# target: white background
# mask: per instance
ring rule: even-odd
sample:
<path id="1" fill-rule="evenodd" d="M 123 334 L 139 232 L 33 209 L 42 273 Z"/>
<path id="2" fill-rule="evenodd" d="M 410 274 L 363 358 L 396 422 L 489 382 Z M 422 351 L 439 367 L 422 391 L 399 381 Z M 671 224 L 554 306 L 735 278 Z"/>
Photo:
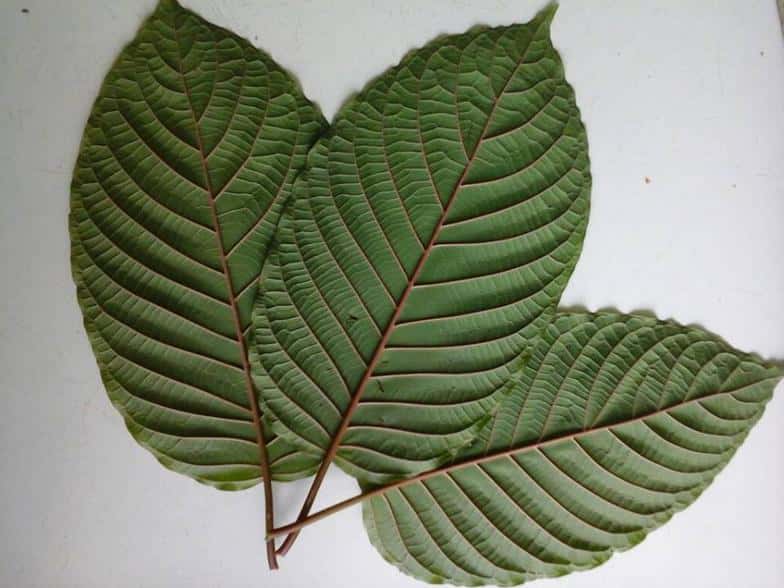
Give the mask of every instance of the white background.
<path id="1" fill-rule="evenodd" d="M 106 397 L 81 323 L 70 275 L 66 217 L 70 172 L 91 102 L 108 67 L 154 4 L 153 0 L 2 0 L 0 8 L 0 394 L 0 587 L 80 587 L 419 586 L 383 561 L 365 538 L 358 507 L 309 528 L 275 574 L 265 571 L 261 489 L 224 494 L 166 470 L 132 440 Z M 594 179 L 591 220 L 583 256 L 563 301 L 591 308 L 645 309 L 687 323 L 700 323 L 742 349 L 784 359 L 784 48 L 774 0 L 652 2 L 563 0 L 553 30 L 588 129 Z M 537 584 L 543 587 L 781 587 L 784 581 L 784 388 L 780 387 L 764 418 L 715 484 L 692 506 L 635 548 L 595 570 Z M 247 36 L 300 78 L 307 94 L 331 117 L 344 99 L 411 49 L 444 32 L 460 32 L 477 23 L 504 24 L 528 20 L 542 4 L 542 0 L 361 1 L 185 0 L 207 18 Z M 293 519 L 305 489 L 300 485 L 279 486 L 276 495 L 280 522 Z M 352 479 L 332 470 L 321 493 L 321 505 L 356 492 Z"/>

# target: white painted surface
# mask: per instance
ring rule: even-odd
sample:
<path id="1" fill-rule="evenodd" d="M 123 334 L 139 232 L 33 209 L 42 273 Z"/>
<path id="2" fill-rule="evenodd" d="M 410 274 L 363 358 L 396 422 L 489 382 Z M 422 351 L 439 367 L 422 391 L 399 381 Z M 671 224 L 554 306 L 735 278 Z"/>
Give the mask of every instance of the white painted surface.
<path id="1" fill-rule="evenodd" d="M 0 585 L 12 587 L 141 587 L 354 586 L 399 587 L 419 585 L 381 560 L 364 536 L 358 508 L 335 516 L 307 530 L 278 573 L 266 572 L 262 546 L 261 490 L 224 494 L 165 470 L 130 438 L 104 393 L 82 326 L 70 277 L 66 223 L 70 172 L 91 101 L 115 56 L 153 6 L 153 0 L 4 0 L 0 9 L 0 251 L 0 387 L 2 402 L 0 439 Z M 696 0 L 669 2 L 563 0 L 553 30 L 588 126 L 594 181 L 592 216 L 584 253 L 563 302 L 596 308 L 648 309 L 686 323 L 700 323 L 742 349 L 784 359 L 784 48 L 774 1 Z M 582 588 L 617 586 L 775 588 L 784 584 L 784 385 L 766 414 L 731 464 L 697 503 L 634 549 L 595 570 L 536 585 Z M 333 0 L 329 2 L 269 0 L 186 0 L 203 15 L 250 38 L 295 73 L 329 118 L 351 91 L 438 33 L 462 31 L 475 23 L 503 24 L 527 20 L 542 4 L 541 0 L 472 1 Z M 278 520 L 292 520 L 305 490 L 300 483 L 277 488 Z M 354 481 L 332 470 L 320 498 L 322 506 L 355 492 Z"/>

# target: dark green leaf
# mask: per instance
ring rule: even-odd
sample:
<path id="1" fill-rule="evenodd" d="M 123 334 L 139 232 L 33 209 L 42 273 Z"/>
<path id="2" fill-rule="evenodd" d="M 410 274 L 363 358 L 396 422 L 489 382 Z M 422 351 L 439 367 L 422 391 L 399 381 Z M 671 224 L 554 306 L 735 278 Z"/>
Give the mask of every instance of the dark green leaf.
<path id="1" fill-rule="evenodd" d="M 565 81 L 561 61 L 548 36 L 552 7 L 527 24 L 491 29 L 483 28 L 461 35 L 438 38 L 372 82 L 340 111 L 329 135 L 319 141 L 309 155 L 307 170 L 296 183 L 294 201 L 284 214 L 267 265 L 255 321 L 256 350 L 261 364 L 257 368 L 265 409 L 276 418 L 275 431 L 296 446 L 320 455 L 339 442 L 337 462 L 353 475 L 376 482 L 424 471 L 446 461 L 475 438 L 501 390 L 520 365 L 520 354 L 549 320 L 548 312 L 558 300 L 579 254 L 587 220 L 590 181 L 585 133 L 570 85 Z"/>
<path id="2" fill-rule="evenodd" d="M 371 540 L 384 557 L 407 573 L 429 582 L 512 585 L 541 577 L 557 576 L 602 564 L 617 550 L 629 549 L 679 511 L 693 502 L 727 463 L 761 415 L 783 370 L 736 350 L 702 330 L 638 315 L 559 313 L 534 350 L 519 382 L 480 441 L 450 466 L 403 483 L 364 503 L 364 518 Z"/>
<path id="3" fill-rule="evenodd" d="M 124 417 L 131 434 L 169 468 L 220 488 L 243 488 L 260 481 L 259 454 L 248 392 L 251 385 L 246 355 L 252 305 L 265 252 L 296 173 L 323 122 L 317 109 L 305 98 L 294 80 L 267 56 L 246 41 L 207 22 L 172 1 L 164 0 L 122 53 L 107 76 L 88 120 L 73 178 L 71 208 L 72 267 L 86 326 L 110 398 Z M 285 479 L 308 474 L 315 462 L 285 442 L 268 434 L 268 447 L 275 477 Z"/>

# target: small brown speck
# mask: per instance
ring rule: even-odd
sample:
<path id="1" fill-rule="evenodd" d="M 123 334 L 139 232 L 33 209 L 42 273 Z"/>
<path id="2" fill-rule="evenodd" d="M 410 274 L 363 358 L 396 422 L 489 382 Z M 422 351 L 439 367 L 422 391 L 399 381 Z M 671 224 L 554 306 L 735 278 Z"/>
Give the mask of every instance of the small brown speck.
<path id="1" fill-rule="evenodd" d="M 644 180 L 646 184 L 650 184 L 651 182 L 651 178 L 647 176 L 644 179 Z"/>

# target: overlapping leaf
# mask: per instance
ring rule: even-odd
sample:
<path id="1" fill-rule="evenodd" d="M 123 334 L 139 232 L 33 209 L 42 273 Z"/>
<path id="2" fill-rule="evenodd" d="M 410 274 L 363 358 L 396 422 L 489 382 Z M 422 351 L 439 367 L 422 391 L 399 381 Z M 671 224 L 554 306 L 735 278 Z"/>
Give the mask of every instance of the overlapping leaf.
<path id="1" fill-rule="evenodd" d="M 606 561 L 614 551 L 629 548 L 697 498 L 728 461 L 762 413 L 782 370 L 732 348 L 707 332 L 645 317 L 609 313 L 597 314 L 560 312 L 533 351 L 519 387 L 510 394 L 481 440 L 457 459 L 462 465 L 447 466 L 416 481 L 406 481 L 364 503 L 364 519 L 370 538 L 384 557 L 407 573 L 427 581 L 469 585 L 482 584 L 509 585 L 592 567 Z"/>
<path id="2" fill-rule="evenodd" d="M 294 81 L 267 56 L 242 39 L 197 17 L 171 0 L 164 0 L 118 59 L 105 80 L 86 127 L 73 179 L 71 209 L 72 266 L 86 325 L 106 387 L 134 437 L 172 469 L 222 488 L 242 488 L 259 481 L 259 454 L 248 392 L 251 385 L 246 355 L 252 305 L 265 253 L 297 170 L 303 165 L 306 152 L 323 123 L 317 109 L 306 100 Z M 315 462 L 280 439 L 267 435 L 274 475 L 283 479 L 305 475 Z"/>
<path id="3" fill-rule="evenodd" d="M 260 481 L 258 401 L 260 391 L 274 479 L 300 478 L 322 465 L 297 523 L 275 530 L 268 493 L 267 550 L 275 566 L 273 538 L 363 499 L 367 532 L 383 556 L 407 573 L 431 582 L 509 585 L 597 566 L 617 551 L 631 547 L 698 497 L 730 458 L 761 414 L 783 369 L 735 350 L 705 331 L 641 316 L 553 311 L 580 252 L 587 217 L 590 180 L 585 132 L 558 54 L 549 40 L 552 5 L 528 23 L 441 38 L 410 54 L 343 107 L 329 133 L 309 148 L 326 124 L 292 79 L 261 51 L 168 0 L 163 0 L 107 75 L 87 125 L 74 175 L 70 219 L 73 271 L 86 326 L 106 387 L 134 437 L 168 467 L 219 488 L 240 489 Z M 331 458 L 360 479 L 367 492 L 304 521 Z M 263 292 L 255 296 L 263 265 Z"/>
<path id="4" fill-rule="evenodd" d="M 402 63 L 375 80 L 340 112 L 328 136 L 319 141 L 309 155 L 306 171 L 296 184 L 294 200 L 283 216 L 266 267 L 255 319 L 255 342 L 260 362 L 257 370 L 265 410 L 276 417 L 276 432 L 300 448 L 320 455 L 339 437 L 338 463 L 361 479 L 379 481 L 423 471 L 445 461 L 477 436 L 500 392 L 520 365 L 520 355 L 549 319 L 547 311 L 558 299 L 577 258 L 586 225 L 590 182 L 585 134 L 570 85 L 564 80 L 562 63 L 548 36 L 552 7 L 529 23 L 441 38 L 409 54 Z"/>

